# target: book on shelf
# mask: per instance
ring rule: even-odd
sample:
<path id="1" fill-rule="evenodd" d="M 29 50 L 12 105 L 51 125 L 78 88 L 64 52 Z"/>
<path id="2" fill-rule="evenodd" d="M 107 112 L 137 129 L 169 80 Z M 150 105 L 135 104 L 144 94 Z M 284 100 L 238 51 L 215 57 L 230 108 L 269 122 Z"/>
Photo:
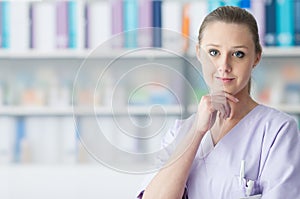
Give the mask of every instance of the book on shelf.
<path id="1" fill-rule="evenodd" d="M 218 7 L 223 5 L 223 4 L 222 0 L 207 0 L 208 4 L 208 11 L 210 12 L 214 10 Z"/>
<path id="2" fill-rule="evenodd" d="M 294 9 L 295 19 L 294 24 L 295 32 L 294 36 L 295 34 L 295 45 L 299 46 L 300 44 L 300 0 L 294 0 Z"/>
<path id="3" fill-rule="evenodd" d="M 64 49 L 68 47 L 68 16 L 67 1 L 57 1 L 56 4 L 56 43 L 57 41 L 56 47 L 60 49 L 60 48 Z"/>
<path id="4" fill-rule="evenodd" d="M 90 43 L 89 39 L 90 31 L 89 14 L 89 6 L 86 2 L 84 5 L 83 12 L 84 19 L 83 20 L 83 32 L 84 36 L 83 34 L 84 42 L 83 40 L 84 45 L 83 45 L 85 49 L 88 49 L 89 47 L 89 43 Z"/>
<path id="5" fill-rule="evenodd" d="M 22 2 L 18 1 L 10 1 L 11 6 L 10 7 L 10 49 L 13 51 L 25 51 L 29 49 L 29 45 L 30 41 L 29 40 L 30 32 L 29 9 L 30 3 L 26 1 Z"/>
<path id="6" fill-rule="evenodd" d="M 32 30 L 31 34 L 32 40 L 32 45 L 31 43 L 32 48 L 37 49 L 43 51 L 50 51 L 55 49 L 56 48 L 56 44 L 55 19 L 55 4 L 51 2 L 36 2 L 30 6 L 32 6 L 31 22 L 32 24 Z"/>
<path id="7" fill-rule="evenodd" d="M 221 5 L 227 5 L 241 7 L 241 4 L 242 0 L 222 0 L 221 3 Z"/>
<path id="8" fill-rule="evenodd" d="M 111 3 L 111 21 L 112 27 L 111 25 L 112 31 L 111 29 L 112 41 L 112 48 L 119 48 L 119 49 L 123 48 L 124 44 L 124 37 L 122 33 L 123 31 L 123 0 L 113 0 Z"/>
<path id="9" fill-rule="evenodd" d="M 138 22 L 138 46 L 141 47 L 151 47 L 153 42 L 152 37 L 153 37 L 152 32 L 152 28 L 151 30 L 152 24 L 153 15 L 152 10 L 152 0 L 144 0 L 138 2 L 139 9 L 138 10 L 138 15 L 140 16 Z"/>
<path id="10" fill-rule="evenodd" d="M 181 27 L 182 11 L 182 7 L 181 2 L 177 1 L 164 1 L 162 5 L 162 38 L 162 44 L 165 49 L 171 50 L 175 50 L 179 48 L 181 49 L 180 44 L 181 40 Z M 175 15 L 174 14 L 174 13 L 179 13 Z"/>
<path id="11" fill-rule="evenodd" d="M 20 162 L 22 158 L 22 142 L 25 137 L 25 129 L 24 118 L 19 118 L 18 117 L 16 126 L 16 130 L 15 134 L 16 134 L 15 140 L 14 157 L 14 162 Z"/>
<path id="12" fill-rule="evenodd" d="M 268 46 L 276 46 L 276 24 L 277 26 L 276 19 L 276 2 L 272 0 L 267 0 L 265 6 L 265 39 L 264 37 L 265 45 Z"/>
<path id="13" fill-rule="evenodd" d="M 125 48 L 134 48 L 138 47 L 137 33 L 138 23 L 138 1 L 136 0 L 124 0 L 123 13 L 123 18 L 125 41 Z"/>
<path id="14" fill-rule="evenodd" d="M 260 42 L 263 46 L 265 43 L 265 31 L 266 33 L 265 26 L 266 26 L 265 19 L 265 11 L 266 13 L 265 5 L 265 1 L 263 1 L 251 0 L 250 5 L 251 6 L 250 9 L 251 13 L 253 14 L 256 19 L 258 27 Z"/>
<path id="15" fill-rule="evenodd" d="M 74 38 L 76 41 L 76 49 L 77 49 L 81 50 L 85 48 L 85 27 L 86 23 L 85 14 L 85 1 L 76 1 L 76 25 L 77 23 L 75 31 L 76 33 L 76 37 Z"/>
<path id="16" fill-rule="evenodd" d="M 187 17 L 182 17 L 186 4 L 190 4 L 189 21 L 188 35 L 195 41 L 198 29 L 203 19 L 206 14 L 219 6 L 226 5 L 235 5 L 246 9 L 253 13 L 258 22 L 261 43 L 267 46 L 290 46 L 299 45 L 299 15 L 299 9 L 300 5 L 299 0 L 267 0 L 263 1 L 251 0 L 210 0 L 185 2 L 177 1 L 147 0 L 140 1 L 134 0 L 92 1 L 85 2 L 72 0 L 68 1 L 62 1 L 53 2 L 49 1 L 33 2 L 23 1 L 25 2 L 3 1 L 0 2 L 0 47 L 4 49 L 7 48 L 13 51 L 25 51 L 29 48 L 45 51 L 53 51 L 56 49 L 92 49 L 104 44 L 107 40 L 112 39 L 108 47 L 123 49 L 139 47 L 168 47 L 173 39 L 171 34 L 163 35 L 162 28 L 182 34 L 182 25 L 187 24 Z M 154 28 L 151 32 L 148 28 Z"/>
<path id="17" fill-rule="evenodd" d="M 1 30 L 1 47 L 4 48 L 10 48 L 10 13 L 10 2 L 8 1 L 2 1 L 0 2 L 1 6 L 1 10 L 0 15 L 1 13 L 1 19 L 0 17 L 2 27 Z"/>
<path id="18" fill-rule="evenodd" d="M 78 143 L 79 141 L 76 132 L 75 121 L 73 117 L 62 117 L 60 123 L 59 122 L 60 128 L 60 135 L 59 139 L 60 143 L 60 162 L 64 164 L 76 163 L 78 160 Z"/>
<path id="19" fill-rule="evenodd" d="M 71 0 L 67 2 L 68 18 L 67 16 L 68 21 L 67 26 L 68 24 L 68 48 L 73 49 L 77 48 L 78 44 L 77 43 L 77 35 L 78 31 L 77 26 L 78 26 L 77 21 L 78 17 L 77 16 L 77 9 L 78 9 L 77 5 L 77 1 L 73 0 Z"/>
<path id="20" fill-rule="evenodd" d="M 184 37 L 183 41 L 184 39 L 183 47 L 182 47 L 184 52 L 186 52 L 188 50 L 190 43 L 190 25 L 191 24 L 190 17 L 190 3 L 186 3 L 183 5 L 182 22 L 182 36 Z"/>
<path id="21" fill-rule="evenodd" d="M 85 5 L 83 1 L 66 1 L 59 1 L 55 2 L 56 4 L 56 35 L 55 39 L 57 44 L 55 48 L 68 49 L 83 49 L 84 45 L 85 37 L 84 38 L 85 30 L 85 17 L 84 13 Z"/>
<path id="22" fill-rule="evenodd" d="M 29 154 L 27 162 L 31 163 L 44 164 L 65 164 L 76 163 L 78 155 L 77 146 L 77 139 L 73 117 L 61 117 L 63 118 L 48 116 L 46 117 L 29 117 L 24 119 L 24 128 L 25 138 L 28 143 L 29 147 L 28 147 L 30 155 Z M 22 148 L 20 153 L 25 153 L 26 148 Z M 44 127 L 47 126 L 47 128 Z"/>
<path id="23" fill-rule="evenodd" d="M 288 0 L 276 0 L 276 27 L 277 45 L 280 46 L 294 46 L 294 1 Z"/>
<path id="24" fill-rule="evenodd" d="M 14 160 L 15 141 L 16 123 L 16 119 L 15 117 L 3 116 L 1 117 L 0 118 L 0 164 L 3 165 L 12 163 Z"/>
<path id="25" fill-rule="evenodd" d="M 67 18 L 68 32 L 68 48 L 71 49 L 83 49 L 84 45 L 84 2 L 82 1 L 70 0 L 72 1 L 67 1 L 68 14 Z"/>
<path id="26" fill-rule="evenodd" d="M 162 29 L 161 31 L 162 25 L 162 1 L 160 0 L 153 0 L 152 3 L 152 15 L 153 37 L 153 47 L 162 47 Z"/>
<path id="27" fill-rule="evenodd" d="M 240 0 L 238 7 L 239 6 L 242 8 L 249 10 L 251 9 L 251 2 L 252 4 L 251 0 Z"/>
<path id="28" fill-rule="evenodd" d="M 88 3 L 87 14 L 86 13 L 87 18 L 88 28 L 88 35 L 86 35 L 88 38 L 88 43 L 87 47 L 91 49 L 98 48 L 102 48 L 103 43 L 109 39 L 111 35 L 111 25 L 112 25 L 110 20 L 108 20 L 111 16 L 110 2 L 108 1 L 92 1 Z"/>

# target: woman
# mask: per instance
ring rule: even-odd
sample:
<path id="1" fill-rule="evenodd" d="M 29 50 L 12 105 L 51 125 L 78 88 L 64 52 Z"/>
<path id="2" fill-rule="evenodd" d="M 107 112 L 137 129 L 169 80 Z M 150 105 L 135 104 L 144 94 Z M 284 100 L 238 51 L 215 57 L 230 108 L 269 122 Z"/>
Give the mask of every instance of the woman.
<path id="1" fill-rule="evenodd" d="M 241 8 L 227 6 L 218 8 L 207 16 L 200 27 L 198 39 L 197 55 L 203 67 L 204 78 L 211 90 L 211 94 L 202 97 L 195 115 L 177 125 L 175 129 L 171 130 L 170 135 L 175 138 L 184 137 L 168 162 L 154 177 L 139 197 L 145 199 L 179 199 L 183 198 L 196 199 L 222 199 L 255 198 L 269 199 L 300 198 L 300 135 L 296 122 L 288 115 L 276 110 L 257 103 L 250 96 L 250 87 L 251 71 L 260 61 L 262 50 L 260 45 L 256 21 L 251 14 Z"/>

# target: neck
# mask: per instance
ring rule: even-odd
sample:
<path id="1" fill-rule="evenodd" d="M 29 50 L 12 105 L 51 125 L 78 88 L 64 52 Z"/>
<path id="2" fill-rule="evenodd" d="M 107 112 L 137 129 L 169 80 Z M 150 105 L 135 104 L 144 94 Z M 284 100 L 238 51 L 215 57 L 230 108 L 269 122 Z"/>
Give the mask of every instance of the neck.
<path id="1" fill-rule="evenodd" d="M 243 89 L 243 90 L 235 95 L 234 95 L 238 100 L 239 98 L 239 102 L 235 103 L 228 100 L 227 101 L 229 105 L 231 110 L 230 115 L 228 118 L 224 119 L 220 117 L 217 117 L 214 125 L 211 130 L 212 134 L 212 138 L 215 145 L 218 141 L 232 129 L 240 120 L 244 117 L 254 108 L 258 105 L 250 96 L 247 89 Z"/>
<path id="2" fill-rule="evenodd" d="M 230 117 L 225 120 L 231 120 L 236 119 L 240 120 L 241 119 L 246 115 L 255 107 L 258 105 L 249 95 L 245 96 L 246 95 L 242 96 L 236 95 L 234 96 L 240 100 L 238 101 L 240 102 L 236 103 L 230 101 L 228 102 L 231 109 Z"/>

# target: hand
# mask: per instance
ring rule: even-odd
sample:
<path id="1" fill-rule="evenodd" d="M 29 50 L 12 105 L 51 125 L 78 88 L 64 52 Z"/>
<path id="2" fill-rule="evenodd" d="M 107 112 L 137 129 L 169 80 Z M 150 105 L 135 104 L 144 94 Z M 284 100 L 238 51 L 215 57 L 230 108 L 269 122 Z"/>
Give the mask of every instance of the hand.
<path id="1" fill-rule="evenodd" d="M 237 103 L 239 100 L 232 95 L 227 93 L 223 91 L 219 91 L 221 92 L 217 92 L 206 95 L 202 97 L 199 104 L 197 108 L 196 118 L 194 123 L 194 127 L 197 132 L 204 134 L 214 125 L 216 118 L 218 112 L 219 112 L 219 116 L 224 119 L 228 118 L 230 116 L 231 110 L 230 105 L 229 107 L 228 100 L 229 100 L 235 103 Z"/>

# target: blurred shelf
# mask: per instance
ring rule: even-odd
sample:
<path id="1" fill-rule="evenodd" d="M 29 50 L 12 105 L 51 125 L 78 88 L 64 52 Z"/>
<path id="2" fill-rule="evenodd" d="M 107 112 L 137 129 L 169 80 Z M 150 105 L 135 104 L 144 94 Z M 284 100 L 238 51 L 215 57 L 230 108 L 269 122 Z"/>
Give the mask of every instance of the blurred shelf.
<path id="1" fill-rule="evenodd" d="M 290 113 L 293 114 L 300 114 L 300 104 L 294 105 L 280 104 L 276 104 L 278 105 L 270 105 L 270 106 L 280 110 L 284 112 Z"/>
<path id="2" fill-rule="evenodd" d="M 300 57 L 300 47 L 263 47 L 263 57 Z"/>
<path id="3" fill-rule="evenodd" d="M 24 107 L 18 106 L 4 106 L 0 107 L 0 115 L 9 116 L 48 116 L 55 115 L 53 116 L 66 115 L 72 115 L 73 113 L 72 108 L 70 107 L 61 108 L 49 107 L 38 107 L 36 106 L 32 107 L 28 106 Z"/>
<path id="4" fill-rule="evenodd" d="M 14 52 L 10 50 L 0 50 L 0 58 L 5 59 L 63 59 L 80 59 L 84 60 L 88 58 L 91 59 L 113 59 L 121 57 L 129 59 L 132 58 L 144 58 L 148 59 L 159 58 L 172 58 L 181 57 L 184 53 L 177 52 L 173 52 L 158 48 L 149 48 L 127 49 L 113 49 L 110 48 L 106 49 L 99 49 L 94 50 L 90 49 L 82 50 L 73 49 L 67 50 L 69 49 L 63 50 L 59 49 L 51 51 L 30 50 L 26 51 L 18 52 Z"/>
<path id="5" fill-rule="evenodd" d="M 89 107 L 53 107 L 34 107 L 4 106 L 0 107 L 0 116 L 74 116 L 91 116 L 95 115 L 100 116 L 110 116 L 115 115 L 119 116 L 134 115 L 138 116 L 149 115 L 163 116 L 166 115 L 181 115 L 185 113 L 185 108 L 181 106 L 177 105 L 162 105 L 160 106 L 131 106 L 119 108 L 117 107 L 113 108 L 109 107 L 95 107 L 97 108 Z M 284 112 L 295 114 L 300 114 L 300 105 L 291 105 L 279 104 L 277 105 L 268 105 Z M 188 108 L 188 113 L 196 113 L 197 105 L 189 105 Z"/>
<path id="6" fill-rule="evenodd" d="M 185 56 L 184 52 L 176 51 L 171 52 L 163 48 L 149 48 L 127 49 L 113 49 L 109 48 L 107 49 L 95 49 L 97 50 L 89 49 L 84 50 L 70 49 L 59 49 L 51 51 L 30 50 L 26 51 L 18 52 L 14 52 L 10 50 L 0 50 L 0 58 L 5 59 L 81 59 L 83 60 L 87 58 L 94 59 L 113 59 L 121 57 L 129 59 L 136 58 L 144 58 L 148 59 L 159 58 L 180 58 Z M 300 47 L 263 47 L 263 57 L 300 57 Z M 194 57 L 195 55 L 193 51 L 188 53 L 190 57 Z"/>
<path id="7" fill-rule="evenodd" d="M 184 108 L 180 106 L 174 105 L 162 105 L 160 106 L 131 106 L 119 108 L 101 107 L 95 107 L 97 108 L 89 107 L 31 107 L 9 106 L 4 106 L 0 107 L 0 116 L 68 116 L 72 115 L 79 116 L 90 116 L 95 115 L 102 116 L 121 115 L 119 116 L 126 115 L 160 115 L 158 116 L 165 115 L 179 115 L 183 114 Z"/>
<path id="8" fill-rule="evenodd" d="M 81 59 L 87 56 L 88 54 L 88 52 L 86 51 L 72 50 L 63 50 L 49 51 L 31 50 L 18 52 L 14 52 L 10 50 L 0 50 L 0 58 L 5 59 L 49 59 L 72 58 L 79 58 Z"/>

